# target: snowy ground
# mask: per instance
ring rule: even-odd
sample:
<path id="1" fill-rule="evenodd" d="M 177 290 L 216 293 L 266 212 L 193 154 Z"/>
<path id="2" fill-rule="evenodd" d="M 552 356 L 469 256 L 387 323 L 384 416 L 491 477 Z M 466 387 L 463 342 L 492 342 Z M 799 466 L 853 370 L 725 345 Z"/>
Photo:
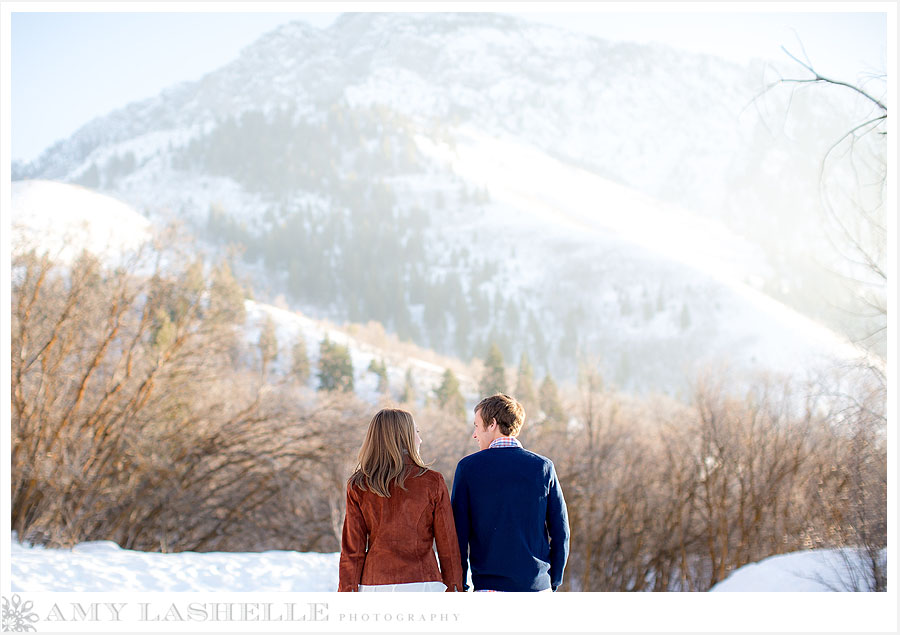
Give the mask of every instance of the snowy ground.
<path id="1" fill-rule="evenodd" d="M 161 591 L 186 592 L 239 591 L 273 592 L 286 591 L 336 591 L 338 584 L 338 553 L 304 553 L 281 551 L 254 553 L 153 553 L 125 550 L 110 541 L 82 543 L 69 550 L 25 546 L 13 539 L 11 547 L 12 591 Z"/>
<path id="2" fill-rule="evenodd" d="M 856 550 L 811 550 L 769 557 L 757 563 L 751 563 L 734 571 L 729 577 L 715 585 L 711 590 L 719 592 L 738 591 L 803 591 L 807 592 L 826 591 L 849 591 L 862 590 L 866 588 L 864 577 L 866 568 Z M 886 552 L 882 551 L 882 558 L 886 557 Z"/>
<path id="3" fill-rule="evenodd" d="M 260 553 L 149 553 L 124 550 L 110 541 L 83 543 L 70 550 L 21 545 L 13 537 L 11 548 L 12 590 L 33 592 L 48 591 L 111 591 L 234 592 L 335 591 L 338 584 L 338 553 L 302 553 L 286 551 L 272 551 Z M 837 551 L 806 551 L 772 557 L 740 569 L 714 587 L 712 591 L 819 591 L 844 590 L 842 579 L 848 580 L 845 561 Z"/>
<path id="4" fill-rule="evenodd" d="M 13 535 L 10 558 L 3 557 L 4 630 L 35 624 L 37 631 L 100 633 L 105 632 L 369 632 L 493 632 L 536 633 L 559 632 L 897 632 L 897 599 L 893 593 L 659 593 L 455 594 L 336 594 L 338 555 L 279 551 L 260 553 L 187 553 L 165 554 L 126 551 L 109 542 L 82 543 L 69 551 L 19 545 Z M 819 551 L 776 556 L 738 570 L 712 590 L 721 591 L 827 591 L 844 561 L 833 552 Z"/>

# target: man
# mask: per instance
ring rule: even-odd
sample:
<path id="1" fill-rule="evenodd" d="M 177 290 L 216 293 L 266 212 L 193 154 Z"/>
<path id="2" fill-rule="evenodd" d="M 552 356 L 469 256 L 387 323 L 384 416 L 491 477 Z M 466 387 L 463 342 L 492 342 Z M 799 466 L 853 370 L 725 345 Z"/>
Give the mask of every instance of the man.
<path id="1" fill-rule="evenodd" d="M 480 451 L 463 458 L 458 464 L 453 482 L 451 500 L 461 555 L 463 579 L 466 583 L 469 562 L 472 568 L 472 581 L 475 591 L 555 591 L 561 583 L 568 554 L 569 531 L 566 505 L 553 463 L 549 459 L 524 449 L 516 437 L 525 421 L 525 410 L 512 396 L 496 394 L 481 401 L 475 408 L 473 437 L 478 443 Z"/>

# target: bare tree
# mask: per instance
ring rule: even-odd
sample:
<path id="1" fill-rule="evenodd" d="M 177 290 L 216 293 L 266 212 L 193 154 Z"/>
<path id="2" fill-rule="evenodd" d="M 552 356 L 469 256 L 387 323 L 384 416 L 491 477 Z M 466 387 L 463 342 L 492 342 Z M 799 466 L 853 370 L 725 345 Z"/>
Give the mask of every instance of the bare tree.
<path id="1" fill-rule="evenodd" d="M 823 436 L 819 445 L 820 466 L 815 488 L 809 496 L 820 508 L 820 523 L 809 531 L 817 546 L 836 548 L 841 564 L 835 575 L 842 590 L 886 591 L 887 503 L 887 448 L 886 387 L 883 382 L 883 374 L 864 364 L 839 368 L 838 378 L 822 378 L 819 389 L 830 404 L 827 434 Z"/>
<path id="2" fill-rule="evenodd" d="M 859 120 L 849 123 L 846 131 L 832 142 L 821 158 L 819 188 L 824 214 L 826 235 L 843 264 L 837 273 L 854 294 L 857 304 L 844 310 L 869 325 L 858 342 L 884 356 L 887 306 L 886 286 L 887 278 L 887 228 L 886 205 L 887 163 L 886 144 L 888 109 L 883 97 L 878 96 L 868 89 L 865 80 L 857 85 L 825 76 L 813 67 L 801 44 L 802 58 L 781 47 L 785 54 L 809 74 L 804 77 L 785 77 L 778 73 L 777 79 L 767 84 L 760 96 L 782 86 L 791 86 L 790 100 L 797 88 L 810 85 L 827 86 L 857 96 L 863 105 Z M 886 74 L 869 75 L 868 81 L 884 82 Z"/>
<path id="3" fill-rule="evenodd" d="M 322 399 L 317 406 L 290 378 L 272 382 L 264 373 L 275 347 L 264 346 L 262 362 L 240 334 L 244 326 L 244 294 L 224 263 L 212 265 L 187 257 L 193 250 L 148 245 L 129 260 L 114 267 L 86 252 L 68 266 L 32 252 L 17 252 L 12 262 L 12 526 L 21 540 L 65 547 L 84 540 L 113 540 L 127 548 L 161 551 L 282 548 L 337 549 L 330 502 L 342 495 L 351 433 L 363 418 L 363 405 L 347 394 L 338 405 Z"/>

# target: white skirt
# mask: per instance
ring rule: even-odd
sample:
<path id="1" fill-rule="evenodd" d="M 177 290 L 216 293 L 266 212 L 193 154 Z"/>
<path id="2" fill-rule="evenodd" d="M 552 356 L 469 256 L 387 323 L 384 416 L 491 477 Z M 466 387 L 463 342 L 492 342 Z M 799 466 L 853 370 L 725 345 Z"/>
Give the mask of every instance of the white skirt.
<path id="1" fill-rule="evenodd" d="M 364 585 L 360 584 L 358 587 L 359 592 L 444 592 L 447 587 L 442 582 L 436 581 L 431 581 L 427 582 L 422 582 L 395 584 L 369 585 Z"/>

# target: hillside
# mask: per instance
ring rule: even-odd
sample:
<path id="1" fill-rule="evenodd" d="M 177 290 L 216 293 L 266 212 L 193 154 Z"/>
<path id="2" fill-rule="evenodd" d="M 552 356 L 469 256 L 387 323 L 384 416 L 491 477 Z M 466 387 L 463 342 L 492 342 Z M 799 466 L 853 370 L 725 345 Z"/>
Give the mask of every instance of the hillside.
<path id="1" fill-rule="evenodd" d="M 14 254 L 33 249 L 65 263 L 71 263 L 84 249 L 103 258 L 109 267 L 125 263 L 144 245 L 152 241 L 156 235 L 150 222 L 127 204 L 79 186 L 49 181 L 14 182 L 12 190 L 12 245 Z M 378 377 L 367 369 L 372 361 L 384 361 L 390 386 L 396 399 L 404 388 L 407 370 L 411 371 L 414 390 L 422 404 L 439 384 L 446 368 L 452 368 L 458 376 L 464 396 L 473 403 L 477 400 L 475 369 L 470 365 L 401 343 L 376 326 L 352 325 L 341 326 L 308 317 L 299 311 L 285 309 L 247 299 L 244 340 L 250 348 L 259 340 L 259 330 L 268 317 L 275 323 L 279 349 L 272 370 L 283 375 L 290 371 L 292 348 L 298 338 L 303 338 L 312 369 L 318 368 L 319 344 L 325 337 L 348 348 L 352 360 L 357 395 L 374 404 L 384 397 L 377 389 Z M 313 391 L 318 385 L 316 373 L 312 372 L 307 383 Z"/>

